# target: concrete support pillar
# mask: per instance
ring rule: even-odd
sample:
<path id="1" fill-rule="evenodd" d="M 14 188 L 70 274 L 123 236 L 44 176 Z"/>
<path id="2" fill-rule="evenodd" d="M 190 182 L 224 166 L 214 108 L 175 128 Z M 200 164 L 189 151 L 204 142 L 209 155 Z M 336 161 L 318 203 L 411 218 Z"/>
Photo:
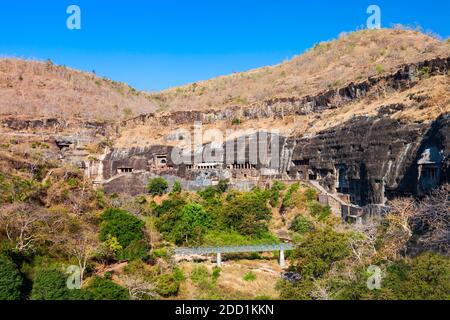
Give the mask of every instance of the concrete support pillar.
<path id="1" fill-rule="evenodd" d="M 362 217 L 357 217 L 356 220 L 356 224 L 358 225 L 362 225 L 363 223 Z"/>
<path id="2" fill-rule="evenodd" d="M 280 254 L 279 256 L 280 262 L 279 260 L 280 266 L 280 267 L 284 269 L 286 267 L 285 260 L 284 250 L 280 250 Z"/>
<path id="3" fill-rule="evenodd" d="M 218 267 L 220 268 L 222 263 L 221 258 L 221 253 L 217 253 L 217 257 L 216 261 L 217 267 Z"/>

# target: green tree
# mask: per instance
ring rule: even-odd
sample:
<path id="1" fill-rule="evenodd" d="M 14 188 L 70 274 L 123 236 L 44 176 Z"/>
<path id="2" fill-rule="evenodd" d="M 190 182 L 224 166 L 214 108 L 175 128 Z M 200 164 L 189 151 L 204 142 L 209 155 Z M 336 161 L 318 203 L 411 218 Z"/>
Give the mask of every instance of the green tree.
<path id="1" fill-rule="evenodd" d="M 314 226 L 313 223 L 303 216 L 301 215 L 300 215 L 296 217 L 292 223 L 290 229 L 300 234 L 304 234 L 312 230 L 313 230 Z"/>
<path id="2" fill-rule="evenodd" d="M 341 300 L 446 300 L 450 300 L 450 259 L 446 256 L 430 252 L 425 252 L 414 258 L 406 257 L 394 262 L 388 261 L 379 265 L 383 271 L 382 275 L 381 286 L 380 290 L 369 290 L 366 285 L 367 280 L 370 274 L 366 272 L 367 266 L 359 268 L 356 273 L 353 281 L 348 281 L 337 279 L 333 279 L 335 284 L 342 283 L 336 289 L 335 298 Z"/>
<path id="3" fill-rule="evenodd" d="M 128 292 L 129 291 L 110 280 L 96 276 L 95 276 L 88 285 L 87 289 L 91 294 L 94 300 L 129 300 L 130 297 Z"/>
<path id="4" fill-rule="evenodd" d="M 68 291 L 66 283 L 67 279 L 63 272 L 62 272 L 56 268 L 45 268 L 41 267 L 35 271 L 33 278 L 33 283 L 31 295 L 31 300 L 67 300 L 69 296 L 68 295 Z"/>
<path id="5" fill-rule="evenodd" d="M 282 190 L 284 190 L 286 187 L 284 183 L 280 181 L 275 181 L 271 188 L 270 205 L 274 208 L 278 206 L 279 202 L 280 195 Z"/>
<path id="6" fill-rule="evenodd" d="M 343 259 L 350 254 L 348 247 L 349 238 L 347 234 L 337 232 L 328 227 L 324 229 L 317 229 L 310 232 L 300 241 L 293 252 L 291 257 L 293 260 L 295 269 L 305 278 L 317 278 L 322 276 L 329 271 L 333 263 Z"/>
<path id="7" fill-rule="evenodd" d="M 316 200 L 317 200 L 317 191 L 311 188 L 307 188 L 304 193 L 306 200 L 309 202 Z"/>
<path id="8" fill-rule="evenodd" d="M 144 236 L 143 231 L 145 224 L 143 221 L 130 214 L 126 211 L 117 209 L 108 209 L 100 216 L 100 240 L 104 242 L 112 237 L 116 237 L 120 245 L 124 248 L 128 246 L 134 241 L 142 240 Z"/>
<path id="9" fill-rule="evenodd" d="M 200 244 L 204 233 L 208 230 L 211 225 L 212 220 L 205 210 L 201 205 L 194 203 L 186 205 L 181 211 L 181 215 L 180 218 L 175 227 L 172 233 L 174 239 L 177 244 L 186 243 L 186 244 L 195 243 Z"/>
<path id="10" fill-rule="evenodd" d="M 289 187 L 285 194 L 283 198 L 282 207 L 285 208 L 291 208 L 294 204 L 292 200 L 292 198 L 293 194 L 299 190 L 300 186 L 300 184 L 299 183 L 295 183 Z"/>
<path id="11" fill-rule="evenodd" d="M 221 217 L 223 226 L 239 232 L 244 235 L 249 235 L 257 237 L 268 232 L 268 222 L 271 216 L 271 211 L 267 205 L 267 194 L 258 190 L 251 191 L 253 192 L 239 193 L 231 196 L 223 207 Z"/>
<path id="12" fill-rule="evenodd" d="M 392 297 L 393 299 L 408 300 L 450 300 L 450 260 L 448 257 L 434 253 L 428 252 L 420 255 L 414 258 L 407 258 L 402 260 L 387 267 L 387 274 L 382 283 L 382 290 L 378 293 L 382 296 Z M 372 292 L 372 297 L 378 298 L 375 293 Z"/>
<path id="13" fill-rule="evenodd" d="M 21 290 L 23 283 L 23 279 L 17 267 L 12 260 L 8 257 L 0 254 L 0 300 L 19 300 L 21 297 Z"/>
<path id="14" fill-rule="evenodd" d="M 214 199 L 220 196 L 220 191 L 219 193 L 218 188 L 211 186 L 209 186 L 205 188 L 197 192 L 205 201 L 209 201 Z"/>
<path id="15" fill-rule="evenodd" d="M 332 214 L 330 206 L 325 206 L 321 204 L 318 201 L 314 200 L 308 203 L 308 209 L 310 213 L 320 221 L 325 219 Z"/>
<path id="16" fill-rule="evenodd" d="M 136 240 L 132 242 L 126 248 L 122 249 L 118 255 L 119 259 L 122 260 L 127 260 L 129 261 L 147 259 L 149 255 L 149 248 L 145 240 Z"/>
<path id="17" fill-rule="evenodd" d="M 178 181 L 176 181 L 173 186 L 172 190 L 172 194 L 179 194 L 182 190 L 182 186 L 180 182 Z"/>
<path id="18" fill-rule="evenodd" d="M 163 274 L 156 277 L 155 282 L 156 287 L 158 294 L 164 297 L 168 297 L 176 295 L 179 291 L 180 285 L 180 280 L 178 276 L 173 274 Z"/>
<path id="19" fill-rule="evenodd" d="M 180 218 L 182 209 L 187 203 L 185 199 L 180 195 L 174 195 L 168 199 L 164 200 L 161 205 L 154 207 L 153 211 L 156 217 L 157 217 L 156 224 L 157 229 L 164 235 L 168 235 L 174 229 L 175 225 Z"/>
<path id="20" fill-rule="evenodd" d="M 153 196 L 161 196 L 166 192 L 168 188 L 168 184 L 167 182 L 164 178 L 158 177 L 159 178 L 151 179 L 149 182 L 147 188 L 149 193 Z"/>
<path id="21" fill-rule="evenodd" d="M 217 190 L 221 193 L 224 193 L 228 190 L 230 181 L 228 180 L 230 179 L 221 179 L 218 184 L 217 186 Z"/>

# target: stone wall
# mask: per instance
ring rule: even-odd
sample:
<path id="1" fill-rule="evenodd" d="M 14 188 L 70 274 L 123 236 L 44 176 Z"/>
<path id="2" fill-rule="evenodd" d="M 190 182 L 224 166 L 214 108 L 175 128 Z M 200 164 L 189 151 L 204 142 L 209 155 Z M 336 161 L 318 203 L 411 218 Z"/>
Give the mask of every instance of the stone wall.
<path id="1" fill-rule="evenodd" d="M 293 158 L 294 163 L 308 163 L 311 179 L 318 180 L 328 191 L 346 193 L 350 194 L 353 203 L 360 205 L 373 204 L 384 204 L 387 199 L 400 195 L 421 195 L 430 190 L 423 190 L 419 187 L 418 162 L 425 150 L 435 148 L 442 154 L 443 160 L 439 164 L 441 172 L 438 183 L 449 182 L 449 149 L 450 145 L 449 122 L 449 114 L 442 116 L 432 123 L 416 123 L 410 124 L 402 123 L 396 120 L 379 117 L 357 117 L 338 127 L 323 131 L 310 138 L 299 138 L 296 142 Z M 339 173 L 343 174 L 346 181 L 345 187 L 340 187 Z M 291 176 L 295 177 L 296 165 L 290 169 Z"/>

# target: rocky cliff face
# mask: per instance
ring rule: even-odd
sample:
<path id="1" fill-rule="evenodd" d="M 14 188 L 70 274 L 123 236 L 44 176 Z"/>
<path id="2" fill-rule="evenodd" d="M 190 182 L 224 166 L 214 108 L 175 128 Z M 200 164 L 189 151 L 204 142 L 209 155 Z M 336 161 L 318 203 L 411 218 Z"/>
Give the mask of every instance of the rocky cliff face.
<path id="1" fill-rule="evenodd" d="M 331 89 L 313 96 L 271 99 L 243 107 L 238 106 L 204 112 L 198 111 L 180 111 L 164 114 L 144 114 L 121 123 L 72 120 L 68 121 L 55 118 L 41 119 L 31 119 L 8 117 L 0 120 L 1 128 L 7 130 L 8 134 L 26 137 L 38 134 L 40 138 L 45 136 L 59 147 L 62 160 L 79 166 L 96 183 L 102 184 L 107 192 L 128 192 L 134 194 L 144 192 L 148 178 L 158 175 L 166 177 L 169 181 L 180 180 L 187 189 L 195 189 L 217 183 L 221 179 L 231 179 L 238 188 L 247 189 L 258 183 L 264 184 L 272 179 L 316 180 L 330 192 L 348 195 L 349 201 L 362 206 L 368 204 L 384 204 L 387 199 L 400 195 L 422 195 L 442 183 L 449 182 L 449 167 L 450 139 L 448 106 L 445 106 L 441 116 L 431 123 L 393 117 L 397 113 L 423 109 L 434 104 L 427 91 L 421 90 L 424 79 L 433 80 L 439 78 L 444 85 L 448 77 L 450 62 L 449 57 L 429 60 L 403 66 L 393 73 L 346 85 L 338 89 Z M 110 145 L 103 145 L 104 155 L 90 154 L 88 144 L 102 145 L 104 138 L 109 142 L 128 129 L 141 126 L 152 129 L 164 127 L 176 129 L 182 125 L 193 125 L 196 120 L 210 125 L 225 120 L 241 119 L 250 121 L 264 118 L 283 119 L 287 116 L 327 115 L 329 111 L 338 112 L 348 106 L 360 105 L 372 101 L 377 102 L 376 115 L 356 116 L 347 121 L 342 120 L 334 126 L 314 134 L 280 137 L 276 154 L 279 158 L 277 168 L 273 169 L 266 163 L 252 161 L 257 150 L 250 151 L 250 142 L 246 140 L 241 151 L 236 148 L 227 151 L 226 144 L 222 160 L 201 161 L 193 164 L 176 164 L 171 157 L 173 146 L 155 143 L 147 147 L 123 148 L 109 150 Z M 380 97 L 390 97 L 403 94 L 404 99 L 382 105 Z M 242 161 L 228 161 L 227 152 L 237 158 L 237 153 L 246 155 Z M 438 92 L 434 99 L 444 92 L 443 101 L 448 97 L 448 88 Z M 410 90 L 419 84 L 419 89 L 410 94 Z"/>
<path id="2" fill-rule="evenodd" d="M 250 120 L 265 118 L 282 118 L 292 115 L 303 115 L 321 112 L 328 109 L 334 109 L 366 97 L 371 97 L 375 100 L 381 94 L 409 89 L 417 85 L 422 78 L 440 75 L 446 75 L 450 69 L 450 57 L 445 58 L 439 58 L 401 66 L 395 73 L 376 77 L 372 77 L 357 83 L 351 83 L 337 89 L 331 89 L 314 96 L 283 98 L 275 98 L 252 104 L 248 106 L 234 106 L 220 110 L 198 111 L 177 111 L 165 114 L 143 114 L 131 119 L 122 122 L 120 127 L 125 128 L 137 125 L 150 125 L 157 123 L 166 126 L 171 126 L 185 124 L 193 124 L 196 120 L 206 124 L 210 124 L 222 120 L 231 120 L 235 119 Z"/>
<path id="3" fill-rule="evenodd" d="M 343 125 L 319 133 L 314 137 L 297 139 L 293 155 L 293 166 L 289 171 L 293 178 L 300 172 L 306 170 L 309 179 L 318 181 L 330 191 L 349 194 L 352 202 L 360 205 L 385 203 L 386 199 L 399 195 L 421 195 L 441 183 L 449 181 L 449 155 L 450 139 L 449 114 L 445 114 L 430 124 L 409 124 L 381 117 L 362 117 L 356 118 Z M 424 162 L 420 160 L 432 152 L 435 156 Z"/>

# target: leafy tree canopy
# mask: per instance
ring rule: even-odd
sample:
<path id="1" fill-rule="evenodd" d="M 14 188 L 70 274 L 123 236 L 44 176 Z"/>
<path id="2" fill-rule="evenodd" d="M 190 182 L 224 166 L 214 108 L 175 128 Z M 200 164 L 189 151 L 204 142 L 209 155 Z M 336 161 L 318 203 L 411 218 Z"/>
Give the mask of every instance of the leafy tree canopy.
<path id="1" fill-rule="evenodd" d="M 149 181 L 148 186 L 147 188 L 149 193 L 154 196 L 161 196 L 166 192 L 168 188 L 168 184 L 166 180 L 164 178 L 158 177 L 159 178 L 152 179 Z"/>
<path id="2" fill-rule="evenodd" d="M 117 209 L 107 209 L 100 217 L 101 222 L 100 227 L 100 241 L 106 241 L 112 237 L 116 237 L 120 245 L 124 248 L 134 241 L 138 241 L 143 239 L 143 230 L 145 223 L 141 220 L 130 214 L 126 211 Z"/>
<path id="3" fill-rule="evenodd" d="M 12 260 L 8 257 L 0 254 L 0 300 L 19 300 L 21 297 L 21 290 L 23 283 L 23 279 L 17 267 Z"/>

